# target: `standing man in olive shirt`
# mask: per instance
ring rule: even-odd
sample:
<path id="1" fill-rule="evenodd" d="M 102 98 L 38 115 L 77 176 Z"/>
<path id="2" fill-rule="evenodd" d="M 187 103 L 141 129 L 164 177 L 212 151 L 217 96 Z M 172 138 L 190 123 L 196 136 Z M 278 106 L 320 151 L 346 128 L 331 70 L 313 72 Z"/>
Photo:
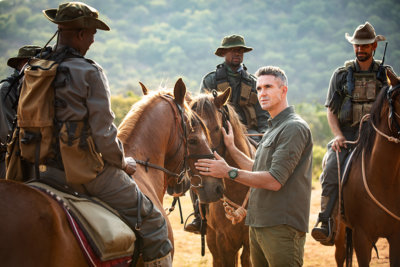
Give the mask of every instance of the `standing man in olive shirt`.
<path id="1" fill-rule="evenodd" d="M 246 223 L 250 228 L 250 253 L 253 266 L 302 266 L 306 233 L 308 229 L 308 224 L 310 208 L 311 187 L 312 151 L 313 146 L 311 132 L 308 125 L 301 117 L 294 113 L 294 108 L 288 105 L 287 98 L 288 84 L 284 71 L 277 67 L 261 67 L 256 73 L 258 100 L 263 110 L 268 111 L 271 117 L 268 121 L 268 128 L 263 137 L 257 150 L 254 161 L 242 153 L 235 145 L 230 124 L 228 134 L 223 130 L 225 144 L 233 158 L 241 166 L 239 170 L 230 166 L 215 152 L 216 160 L 202 159 L 196 163 L 196 168 L 204 175 L 210 175 L 215 177 L 233 179 L 238 182 L 252 187 L 247 212 Z"/>

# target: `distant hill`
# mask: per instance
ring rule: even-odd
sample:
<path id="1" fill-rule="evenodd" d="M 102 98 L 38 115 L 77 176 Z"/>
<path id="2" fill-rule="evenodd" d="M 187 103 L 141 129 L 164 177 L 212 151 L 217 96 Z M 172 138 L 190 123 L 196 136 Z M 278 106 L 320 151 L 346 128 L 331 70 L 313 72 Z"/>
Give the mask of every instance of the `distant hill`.
<path id="1" fill-rule="evenodd" d="M 396 72 L 400 74 L 400 3 L 395 0 L 358 0 L 354 1 L 342 0 L 329 1 L 313 0 L 302 1 L 294 0 L 157 0 L 143 1 L 133 0 L 90 0 L 84 1 L 99 10 L 100 14 L 110 26 L 112 30 L 108 32 L 98 31 L 95 42 L 87 56 L 102 65 L 107 73 L 113 94 L 123 94 L 130 91 L 140 95 L 139 80 L 152 89 L 161 86 L 172 87 L 178 77 L 182 76 L 190 91 L 197 93 L 202 76 L 214 69 L 223 59 L 215 56 L 214 52 L 225 35 L 236 33 L 245 36 L 247 45 L 253 47 L 253 51 L 245 55 L 244 63 L 253 74 L 261 65 L 277 65 L 286 70 L 289 80 L 289 100 L 291 104 L 303 102 L 314 103 L 323 103 L 330 77 L 334 69 L 342 65 L 344 61 L 354 57 L 352 47 L 343 37 L 347 31 L 350 35 L 358 25 L 367 21 L 373 24 L 378 34 L 385 35 L 389 41 L 386 63 L 393 66 Z M 12 72 L 6 65 L 6 60 L 15 53 L 20 46 L 27 44 L 44 45 L 56 30 L 56 26 L 44 17 L 41 10 L 49 8 L 56 8 L 62 2 L 49 0 L 0 0 L 0 74 L 2 79 Z M 384 45 L 380 42 L 375 57 L 381 59 Z"/>

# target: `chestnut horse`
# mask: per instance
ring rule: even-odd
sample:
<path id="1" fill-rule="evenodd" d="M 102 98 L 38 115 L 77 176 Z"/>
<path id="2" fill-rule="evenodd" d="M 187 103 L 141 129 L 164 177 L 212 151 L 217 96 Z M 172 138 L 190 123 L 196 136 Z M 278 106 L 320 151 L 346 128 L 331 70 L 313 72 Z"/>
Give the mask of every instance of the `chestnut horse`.
<path id="1" fill-rule="evenodd" d="M 242 266 L 251 266 L 249 248 L 249 239 L 248 226 L 245 225 L 243 220 L 235 225 L 225 217 L 224 205 L 222 200 L 209 204 L 206 215 L 207 221 L 207 233 L 206 235 L 207 245 L 213 257 L 213 266 L 223 267 L 238 266 L 238 259 L 239 251 L 242 247 L 242 252 L 240 257 Z M 210 94 L 202 94 L 192 100 L 190 104 L 195 112 L 203 119 L 209 130 L 212 142 L 213 149 L 226 160 L 229 165 L 238 167 L 230 155 L 225 146 L 221 129 L 226 126 L 227 120 L 231 123 L 234 134 L 236 146 L 249 157 L 253 156 L 254 148 L 250 146 L 249 142 L 244 134 L 246 130 L 244 126 L 240 121 L 238 116 L 234 109 L 227 102 L 231 94 L 231 90 L 229 87 L 224 93 L 217 95 L 215 90 L 214 96 Z M 233 181 L 229 179 L 224 179 L 224 197 L 241 206 L 244 202 L 249 191 L 249 187 Z"/>
<path id="2" fill-rule="evenodd" d="M 162 203 L 163 196 L 168 183 L 183 182 L 184 174 L 189 167 L 193 173 L 197 173 L 194 164 L 197 155 L 211 155 L 211 150 L 208 144 L 208 133 L 200 118 L 191 112 L 185 101 L 186 88 L 182 80 L 178 80 L 174 89 L 174 95 L 161 92 L 145 98 L 135 104 L 120 126 L 119 138 L 124 142 L 126 155 L 139 160 L 148 161 L 147 166 L 138 165 L 134 178 L 141 191 L 149 197 L 161 212 L 165 215 Z M 64 212 L 60 205 L 50 197 L 41 192 L 26 185 L 10 181 L 0 180 L 0 266 L 70 266 L 79 267 L 88 265 L 77 241 L 70 229 Z M 169 237 L 173 243 L 172 230 L 167 217 Z M 164 170 L 173 181 L 165 181 Z M 214 178 L 210 181 L 218 180 Z"/>
<path id="3" fill-rule="evenodd" d="M 131 110 L 121 123 L 118 129 L 118 137 L 123 143 L 126 156 L 133 157 L 138 163 L 134 178 L 141 191 L 146 195 L 163 214 L 167 222 L 170 239 L 173 245 L 173 234 L 171 225 L 163 207 L 163 198 L 168 186 L 173 186 L 187 178 L 186 172 L 190 170 L 195 175 L 199 175 L 194 166 L 195 161 L 199 158 L 212 156 L 212 152 L 209 146 L 209 137 L 207 129 L 200 118 L 190 110 L 185 100 L 186 86 L 180 78 L 175 84 L 174 97 L 165 95 L 163 91 L 151 92 L 144 96 L 141 101 L 134 104 Z M 207 185 L 215 183 L 217 188 L 220 183 L 217 179 L 210 177 L 202 177 L 203 183 Z M 162 171 L 153 165 L 164 168 L 169 171 Z M 188 179 L 188 185 L 182 193 L 190 187 Z"/>
<path id="4" fill-rule="evenodd" d="M 344 214 L 344 221 L 340 224 L 335 240 L 337 265 L 342 267 L 345 256 L 351 265 L 352 247 L 354 248 L 359 266 L 369 266 L 372 249 L 379 238 L 386 238 L 389 244 L 390 266 L 400 266 L 400 206 L 399 202 L 400 188 L 400 85 L 394 77 L 389 76 L 393 86 L 384 88 L 380 92 L 371 110 L 370 114 L 366 116 L 361 128 L 359 141 L 352 157 L 348 180 L 343 187 L 342 194 Z M 347 231 L 348 237 L 346 246 L 344 239 L 345 232 L 343 223 L 352 231 Z M 345 254 L 345 248 L 349 253 Z"/>

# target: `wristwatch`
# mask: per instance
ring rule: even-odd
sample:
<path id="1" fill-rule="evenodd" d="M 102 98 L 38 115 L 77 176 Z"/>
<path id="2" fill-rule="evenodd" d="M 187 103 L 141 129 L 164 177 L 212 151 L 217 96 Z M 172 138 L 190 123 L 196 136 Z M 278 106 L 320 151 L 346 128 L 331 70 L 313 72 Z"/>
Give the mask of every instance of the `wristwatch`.
<path id="1" fill-rule="evenodd" d="M 238 174 L 238 169 L 236 168 L 232 168 L 232 169 L 228 171 L 229 178 L 233 180 L 237 178 Z"/>

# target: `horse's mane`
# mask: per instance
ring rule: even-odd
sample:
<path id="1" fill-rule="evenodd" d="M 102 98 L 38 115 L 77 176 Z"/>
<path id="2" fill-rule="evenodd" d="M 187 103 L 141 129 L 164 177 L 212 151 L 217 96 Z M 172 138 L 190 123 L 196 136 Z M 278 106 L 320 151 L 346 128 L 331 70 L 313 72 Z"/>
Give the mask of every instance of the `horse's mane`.
<path id="1" fill-rule="evenodd" d="M 202 117 L 208 119 L 217 121 L 219 120 L 218 115 L 219 112 L 216 107 L 213 103 L 214 98 L 211 93 L 205 93 L 197 95 L 192 101 L 191 104 L 193 110 Z M 238 140 L 248 140 L 244 133 L 246 132 L 246 128 L 241 122 L 238 115 L 233 106 L 228 103 L 227 106 L 229 113 L 229 120 L 232 126 L 232 128 L 235 133 L 235 138 L 238 138 Z M 211 131 L 215 129 L 209 129 Z"/>
<path id="2" fill-rule="evenodd" d="M 383 106 L 385 102 L 386 94 L 390 86 L 386 86 L 381 89 L 371 109 L 370 113 L 370 117 L 362 126 L 359 134 L 359 138 L 358 147 L 362 149 L 357 149 L 354 156 L 358 157 L 363 149 L 367 151 L 372 151 L 373 146 L 375 140 L 376 132 L 371 123 L 372 121 L 376 125 L 380 124 L 381 118 L 381 113 Z"/>
<path id="3" fill-rule="evenodd" d="M 165 96 L 172 97 L 173 99 L 173 95 L 170 91 L 163 89 L 158 90 L 150 92 L 146 95 L 143 96 L 141 100 L 132 105 L 130 110 L 123 120 L 118 128 L 118 138 L 124 143 L 126 143 L 134 128 L 136 124 L 142 116 L 146 109 L 146 107 L 156 99 Z M 184 105 L 185 112 L 188 117 L 189 121 L 192 121 L 193 114 L 185 100 Z"/>

